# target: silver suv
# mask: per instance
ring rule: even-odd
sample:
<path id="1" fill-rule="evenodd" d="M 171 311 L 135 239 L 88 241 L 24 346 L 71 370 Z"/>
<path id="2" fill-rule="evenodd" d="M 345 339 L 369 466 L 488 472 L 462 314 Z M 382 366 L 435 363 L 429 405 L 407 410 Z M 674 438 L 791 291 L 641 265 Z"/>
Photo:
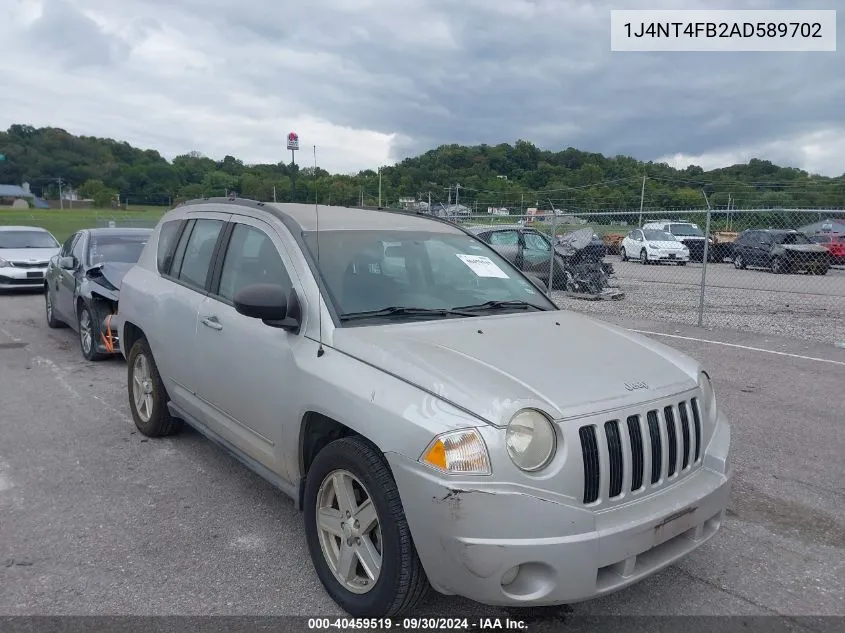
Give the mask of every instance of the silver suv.
<path id="1" fill-rule="evenodd" d="M 492 605 L 549 605 L 580 601 L 621 589 L 678 560 L 714 536 L 722 522 L 729 495 L 729 424 L 717 408 L 711 380 L 694 359 L 628 330 L 557 308 L 540 287 L 476 237 L 441 219 L 394 212 L 220 199 L 190 202 L 166 213 L 136 264 L 123 279 L 116 327 L 128 367 L 128 400 L 137 428 L 147 436 L 169 435 L 186 421 L 292 497 L 305 516 L 305 534 L 316 571 L 330 596 L 352 616 L 391 616 L 411 611 L 429 588 Z"/>

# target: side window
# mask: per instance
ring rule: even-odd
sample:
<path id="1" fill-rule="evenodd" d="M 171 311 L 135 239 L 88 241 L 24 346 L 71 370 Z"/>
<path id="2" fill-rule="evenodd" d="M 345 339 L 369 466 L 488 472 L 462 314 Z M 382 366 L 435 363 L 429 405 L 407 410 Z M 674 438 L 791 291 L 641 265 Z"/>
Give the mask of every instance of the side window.
<path id="1" fill-rule="evenodd" d="M 761 233 L 759 237 L 760 237 L 760 241 L 765 245 L 769 245 L 773 244 L 773 240 L 771 235 L 766 233 Z"/>
<path id="2" fill-rule="evenodd" d="M 175 276 L 182 282 L 199 289 L 204 289 L 209 272 L 211 262 L 217 240 L 223 225 L 221 220 L 197 219 L 184 247 L 178 272 Z"/>
<path id="3" fill-rule="evenodd" d="M 77 240 L 74 242 L 71 253 L 77 260 L 81 265 L 85 258 L 83 257 L 84 253 L 84 248 L 85 242 L 84 235 L 80 233 Z"/>
<path id="4" fill-rule="evenodd" d="M 518 243 L 518 235 L 516 231 L 496 231 L 489 234 L 489 243 L 492 245 L 497 245 L 516 246 Z"/>
<path id="5" fill-rule="evenodd" d="M 290 291 L 292 284 L 277 248 L 268 235 L 259 229 L 243 224 L 236 224 L 231 235 L 221 273 L 218 295 L 230 302 L 241 288 L 255 284 L 272 284 L 281 286 L 286 294 Z"/>
<path id="6" fill-rule="evenodd" d="M 79 235 L 79 233 L 74 233 L 66 239 L 61 248 L 60 256 L 65 257 L 72 255 L 72 248 L 74 243 L 76 239 Z"/>
<path id="7" fill-rule="evenodd" d="M 169 272 L 173 258 L 176 243 L 182 223 L 179 219 L 163 223 L 160 229 L 157 250 L 157 266 L 159 273 L 166 274 Z"/>
<path id="8" fill-rule="evenodd" d="M 536 233 L 530 232 L 525 232 L 523 235 L 525 242 L 525 246 L 527 250 L 549 252 L 550 250 L 550 244 L 544 237 Z"/>

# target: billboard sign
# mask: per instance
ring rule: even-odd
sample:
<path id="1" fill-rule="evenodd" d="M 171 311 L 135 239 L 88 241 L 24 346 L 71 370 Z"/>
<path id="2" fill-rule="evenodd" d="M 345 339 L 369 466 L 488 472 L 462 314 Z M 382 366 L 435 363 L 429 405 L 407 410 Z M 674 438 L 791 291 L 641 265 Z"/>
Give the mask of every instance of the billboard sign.
<path id="1" fill-rule="evenodd" d="M 299 138 L 297 132 L 290 132 L 287 137 L 287 149 L 293 151 L 299 150 Z"/>

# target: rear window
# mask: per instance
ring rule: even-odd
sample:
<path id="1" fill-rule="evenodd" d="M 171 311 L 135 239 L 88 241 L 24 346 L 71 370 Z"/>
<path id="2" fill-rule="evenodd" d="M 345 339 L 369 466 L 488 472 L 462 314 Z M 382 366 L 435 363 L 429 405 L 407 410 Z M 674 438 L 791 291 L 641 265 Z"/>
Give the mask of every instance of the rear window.
<path id="1" fill-rule="evenodd" d="M 180 234 L 180 230 L 182 226 L 182 221 L 178 220 L 164 222 L 160 228 L 159 237 L 157 248 L 157 266 L 160 274 L 167 274 L 170 269 L 177 240 Z"/>
<path id="2" fill-rule="evenodd" d="M 690 236 L 703 237 L 703 232 L 696 226 L 689 223 L 674 223 L 669 225 L 669 232 L 676 236 Z"/>

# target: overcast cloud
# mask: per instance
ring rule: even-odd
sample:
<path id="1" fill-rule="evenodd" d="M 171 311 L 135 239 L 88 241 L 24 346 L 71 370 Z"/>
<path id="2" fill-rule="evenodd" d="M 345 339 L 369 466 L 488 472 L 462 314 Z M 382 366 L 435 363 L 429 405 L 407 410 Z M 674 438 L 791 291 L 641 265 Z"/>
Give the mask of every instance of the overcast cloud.
<path id="1" fill-rule="evenodd" d="M 4 26 L 1 86 L 0 128 L 15 123 L 62 127 L 73 133 L 113 137 L 172 157 L 195 149 L 217 159 L 229 153 L 248 162 L 289 161 L 284 145 L 288 131 L 298 131 L 303 147 L 297 162 L 310 164 L 315 143 L 320 166 L 339 173 L 374 167 L 448 143 L 511 143 L 522 137 L 552 151 L 570 146 L 589 151 L 714 168 L 758 157 L 830 176 L 845 174 L 845 55 L 840 34 L 836 53 L 610 53 L 610 8 L 706 8 L 713 3 L 691 0 L 606 1 L 598 0 L 130 0 L 2 0 L 0 21 Z M 731 0 L 718 7 L 836 9 L 842 0 Z M 845 32 L 845 11 L 839 10 L 838 32 Z"/>

